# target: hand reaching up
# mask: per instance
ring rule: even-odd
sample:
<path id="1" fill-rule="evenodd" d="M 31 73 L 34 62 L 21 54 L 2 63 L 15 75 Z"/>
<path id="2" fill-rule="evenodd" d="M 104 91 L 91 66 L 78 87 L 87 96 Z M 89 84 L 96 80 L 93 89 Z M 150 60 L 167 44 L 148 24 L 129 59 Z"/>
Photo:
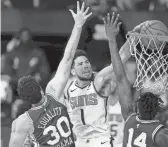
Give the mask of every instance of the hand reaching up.
<path id="1" fill-rule="evenodd" d="M 116 17 L 114 11 L 111 18 L 110 19 L 110 14 L 108 13 L 106 18 L 103 18 L 104 23 L 105 27 L 105 30 L 108 40 L 111 40 L 116 39 L 117 34 L 118 36 L 120 26 L 121 24 L 122 23 L 117 21 L 119 21 L 119 13 Z"/>
<path id="2" fill-rule="evenodd" d="M 88 6 L 86 10 L 85 9 L 85 4 L 83 1 L 82 6 L 80 9 L 80 5 L 78 0 L 77 2 L 77 13 L 75 14 L 73 10 L 70 9 L 69 11 L 70 11 L 73 17 L 75 22 L 75 26 L 78 27 L 82 27 L 89 16 L 90 17 L 92 14 L 92 12 L 88 14 L 89 8 Z"/>

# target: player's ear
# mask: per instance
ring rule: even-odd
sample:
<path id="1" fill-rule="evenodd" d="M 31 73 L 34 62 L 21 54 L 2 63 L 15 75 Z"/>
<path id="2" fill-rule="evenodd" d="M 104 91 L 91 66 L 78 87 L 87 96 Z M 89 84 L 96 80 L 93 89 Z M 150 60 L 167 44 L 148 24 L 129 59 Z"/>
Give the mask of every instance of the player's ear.
<path id="1" fill-rule="evenodd" d="M 73 68 L 71 69 L 71 73 L 74 77 L 76 74 L 75 73 L 75 69 Z"/>

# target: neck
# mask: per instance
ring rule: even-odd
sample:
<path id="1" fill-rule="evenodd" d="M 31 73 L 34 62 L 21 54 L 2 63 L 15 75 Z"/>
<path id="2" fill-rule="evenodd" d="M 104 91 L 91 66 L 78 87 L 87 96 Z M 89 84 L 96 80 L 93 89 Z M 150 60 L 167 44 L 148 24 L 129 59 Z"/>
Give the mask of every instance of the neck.
<path id="1" fill-rule="evenodd" d="M 148 117 L 150 116 L 143 116 L 145 115 L 141 116 L 143 115 L 138 115 L 138 118 L 142 120 L 153 120 Z"/>
<path id="2" fill-rule="evenodd" d="M 83 87 L 87 86 L 90 82 L 90 80 L 86 81 L 81 80 L 77 78 L 76 83 L 79 87 Z"/>
<path id="3" fill-rule="evenodd" d="M 36 104 L 32 104 L 32 107 L 36 107 L 41 106 L 44 102 L 46 98 L 46 96 L 44 96 L 40 102 Z"/>

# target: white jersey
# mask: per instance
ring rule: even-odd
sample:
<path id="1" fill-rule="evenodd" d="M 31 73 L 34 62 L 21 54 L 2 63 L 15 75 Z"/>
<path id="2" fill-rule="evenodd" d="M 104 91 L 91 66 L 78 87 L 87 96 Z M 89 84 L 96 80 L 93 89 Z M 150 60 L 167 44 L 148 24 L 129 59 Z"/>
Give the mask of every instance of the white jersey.
<path id="1" fill-rule="evenodd" d="M 112 135 L 114 139 L 113 143 L 115 144 L 113 145 L 120 144 L 123 142 L 124 128 L 124 126 L 125 122 L 122 116 L 121 109 L 121 107 L 118 101 L 115 105 L 111 106 L 109 106 L 109 112 L 110 118 L 109 116 L 110 122 L 109 120 L 110 125 L 111 135 Z"/>
<path id="2" fill-rule="evenodd" d="M 107 98 L 105 98 L 101 96 L 97 93 L 92 80 L 89 85 L 88 85 L 82 88 L 78 87 L 74 81 L 72 81 L 70 85 L 67 89 L 65 94 L 67 106 L 68 106 L 68 110 L 71 120 L 72 124 L 74 125 L 73 128 L 74 133 L 80 138 L 91 138 L 98 137 L 104 134 L 108 134 L 109 133 L 108 129 L 107 120 Z"/>

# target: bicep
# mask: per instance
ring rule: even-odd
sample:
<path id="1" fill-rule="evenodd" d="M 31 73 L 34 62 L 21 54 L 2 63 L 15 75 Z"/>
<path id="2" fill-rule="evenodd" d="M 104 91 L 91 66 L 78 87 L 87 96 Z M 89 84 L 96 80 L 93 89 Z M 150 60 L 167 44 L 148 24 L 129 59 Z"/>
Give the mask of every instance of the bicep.
<path id="1" fill-rule="evenodd" d="M 14 132 L 11 134 L 11 138 L 9 147 L 22 147 L 24 143 L 25 139 L 26 141 L 27 134 L 23 132 Z"/>
<path id="2" fill-rule="evenodd" d="M 52 80 L 48 83 L 46 90 L 50 89 L 51 92 L 51 90 L 53 91 L 54 89 L 54 96 L 59 99 L 62 95 L 64 90 L 69 78 L 70 74 L 70 67 L 69 67 L 70 65 L 65 64 L 65 67 L 63 63 L 60 63 L 60 64 L 55 75 Z"/>
<path id="3" fill-rule="evenodd" d="M 102 77 L 111 76 L 113 71 L 113 67 L 111 63 L 110 65 L 104 68 L 99 72 L 98 72 L 96 76 L 98 77 Z"/>
<path id="4" fill-rule="evenodd" d="M 26 138 L 28 134 L 26 130 L 25 132 L 25 129 L 15 129 L 15 131 L 12 131 L 11 135 L 10 144 L 9 142 L 9 147 L 22 147 Z"/>
<path id="5" fill-rule="evenodd" d="M 162 129 L 156 134 L 155 141 L 157 145 L 158 143 L 159 147 L 167 147 L 168 143 L 168 129 L 166 128 Z"/>
<path id="6" fill-rule="evenodd" d="M 54 84 L 53 85 L 54 80 L 51 80 L 48 84 L 46 88 L 45 93 L 52 96 L 53 98 L 54 96 L 54 99 L 62 103 L 63 104 L 65 104 L 64 99 L 64 95 L 63 94 L 64 88 L 61 87 L 61 85 L 56 86 L 58 85 Z"/>

